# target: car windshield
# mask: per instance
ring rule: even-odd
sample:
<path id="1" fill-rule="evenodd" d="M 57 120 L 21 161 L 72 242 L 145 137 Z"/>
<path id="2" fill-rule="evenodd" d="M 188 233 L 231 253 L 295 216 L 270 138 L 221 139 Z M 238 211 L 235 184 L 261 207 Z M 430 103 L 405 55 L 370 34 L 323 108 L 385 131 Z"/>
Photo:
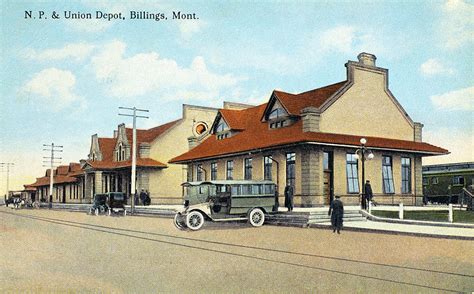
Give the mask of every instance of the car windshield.
<path id="1" fill-rule="evenodd" d="M 126 196 L 122 193 L 111 193 L 111 196 L 113 200 L 124 200 L 124 196 Z"/>

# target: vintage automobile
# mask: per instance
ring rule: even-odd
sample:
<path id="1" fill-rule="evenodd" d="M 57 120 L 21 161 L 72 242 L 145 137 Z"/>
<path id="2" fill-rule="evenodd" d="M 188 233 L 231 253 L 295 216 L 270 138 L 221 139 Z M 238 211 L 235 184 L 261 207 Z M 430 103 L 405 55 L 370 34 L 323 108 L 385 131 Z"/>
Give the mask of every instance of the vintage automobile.
<path id="1" fill-rule="evenodd" d="M 125 205 L 127 200 L 125 194 L 121 192 L 109 192 L 104 194 L 96 194 L 94 198 L 94 202 L 92 206 L 91 206 L 89 210 L 89 214 L 93 214 L 97 215 L 102 214 L 106 214 L 110 216 L 113 213 L 122 213 L 125 217 L 126 211 Z"/>
<path id="2" fill-rule="evenodd" d="M 93 214 L 97 215 L 101 214 L 106 213 L 108 212 L 107 199 L 107 195 L 105 194 L 95 194 L 93 203 L 89 210 L 89 214 Z"/>
<path id="3" fill-rule="evenodd" d="M 107 194 L 106 192 L 107 198 L 108 210 L 107 212 L 109 216 L 113 213 L 121 213 L 125 216 L 127 212 L 125 207 L 127 199 L 125 194 L 121 192 L 108 192 Z"/>
<path id="4" fill-rule="evenodd" d="M 177 212 L 174 218 L 174 223 L 177 228 L 182 229 L 188 228 L 192 230 L 199 230 L 203 225 L 206 219 L 217 222 L 228 221 L 248 220 L 251 225 L 255 227 L 262 226 L 265 220 L 265 215 L 273 212 L 277 210 L 275 192 L 275 184 L 271 181 L 227 180 L 223 181 L 187 182 L 181 185 L 185 188 L 184 207 Z"/>

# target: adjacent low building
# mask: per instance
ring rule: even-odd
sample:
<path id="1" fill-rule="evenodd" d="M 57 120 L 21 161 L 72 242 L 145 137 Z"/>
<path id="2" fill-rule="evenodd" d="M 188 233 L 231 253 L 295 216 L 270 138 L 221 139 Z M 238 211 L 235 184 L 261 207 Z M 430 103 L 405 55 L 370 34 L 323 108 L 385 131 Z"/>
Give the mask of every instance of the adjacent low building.
<path id="1" fill-rule="evenodd" d="M 376 201 L 383 203 L 402 203 L 414 205 L 422 204 L 423 199 L 422 180 L 422 157 L 447 154 L 448 150 L 422 142 L 422 124 L 412 120 L 388 88 L 388 70 L 376 66 L 376 56 L 366 53 L 360 53 L 357 62 L 350 61 L 346 64 L 347 80 L 298 94 L 274 90 L 266 104 L 242 109 L 220 109 L 210 129 L 210 136 L 188 151 L 170 160 L 169 163 L 182 164 L 188 167 L 188 181 L 212 180 L 263 179 L 277 182 L 282 204 L 285 186 L 293 186 L 295 193 L 295 204 L 302 206 L 328 205 L 337 193 L 346 204 L 358 204 L 360 200 L 362 171 L 360 156 L 361 138 L 365 138 L 367 142 L 365 146 L 372 155 L 365 162 L 365 178 L 370 180 Z"/>

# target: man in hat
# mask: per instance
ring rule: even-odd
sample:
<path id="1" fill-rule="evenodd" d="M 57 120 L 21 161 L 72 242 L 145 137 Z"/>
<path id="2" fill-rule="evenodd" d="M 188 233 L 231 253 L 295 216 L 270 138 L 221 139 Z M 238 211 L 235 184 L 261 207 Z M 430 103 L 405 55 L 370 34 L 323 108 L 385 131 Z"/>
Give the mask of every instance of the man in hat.
<path id="1" fill-rule="evenodd" d="M 339 235 L 342 228 L 343 224 L 343 218 L 344 210 L 342 201 L 340 200 L 340 196 L 336 195 L 330 206 L 328 214 L 329 215 L 331 216 L 331 222 L 333 230 L 333 234 L 337 229 L 337 232 Z"/>

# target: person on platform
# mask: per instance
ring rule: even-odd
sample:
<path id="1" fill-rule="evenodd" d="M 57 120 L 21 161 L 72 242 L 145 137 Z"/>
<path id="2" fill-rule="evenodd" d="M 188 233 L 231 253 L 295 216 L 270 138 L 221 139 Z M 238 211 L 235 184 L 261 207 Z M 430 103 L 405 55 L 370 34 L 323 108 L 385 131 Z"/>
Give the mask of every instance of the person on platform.
<path id="1" fill-rule="evenodd" d="M 370 207 L 369 206 L 370 201 L 375 207 L 376 205 L 375 201 L 373 201 L 373 194 L 370 182 L 370 180 L 366 180 L 365 187 L 366 203 L 366 208 Z"/>
<path id="2" fill-rule="evenodd" d="M 333 230 L 333 234 L 336 230 L 339 235 L 342 228 L 343 224 L 343 218 L 344 210 L 342 201 L 340 200 L 340 196 L 336 195 L 330 206 L 328 214 L 329 215 L 331 216 L 331 222 Z"/>
<path id="3" fill-rule="evenodd" d="M 288 209 L 288 212 L 291 212 L 293 209 L 293 201 L 294 191 L 292 186 L 290 185 L 289 185 L 285 187 L 285 192 L 284 190 L 285 198 L 285 205 Z"/>
<path id="4" fill-rule="evenodd" d="M 140 193 L 140 200 L 142 205 L 145 205 L 146 195 L 145 191 L 143 188 Z"/>

